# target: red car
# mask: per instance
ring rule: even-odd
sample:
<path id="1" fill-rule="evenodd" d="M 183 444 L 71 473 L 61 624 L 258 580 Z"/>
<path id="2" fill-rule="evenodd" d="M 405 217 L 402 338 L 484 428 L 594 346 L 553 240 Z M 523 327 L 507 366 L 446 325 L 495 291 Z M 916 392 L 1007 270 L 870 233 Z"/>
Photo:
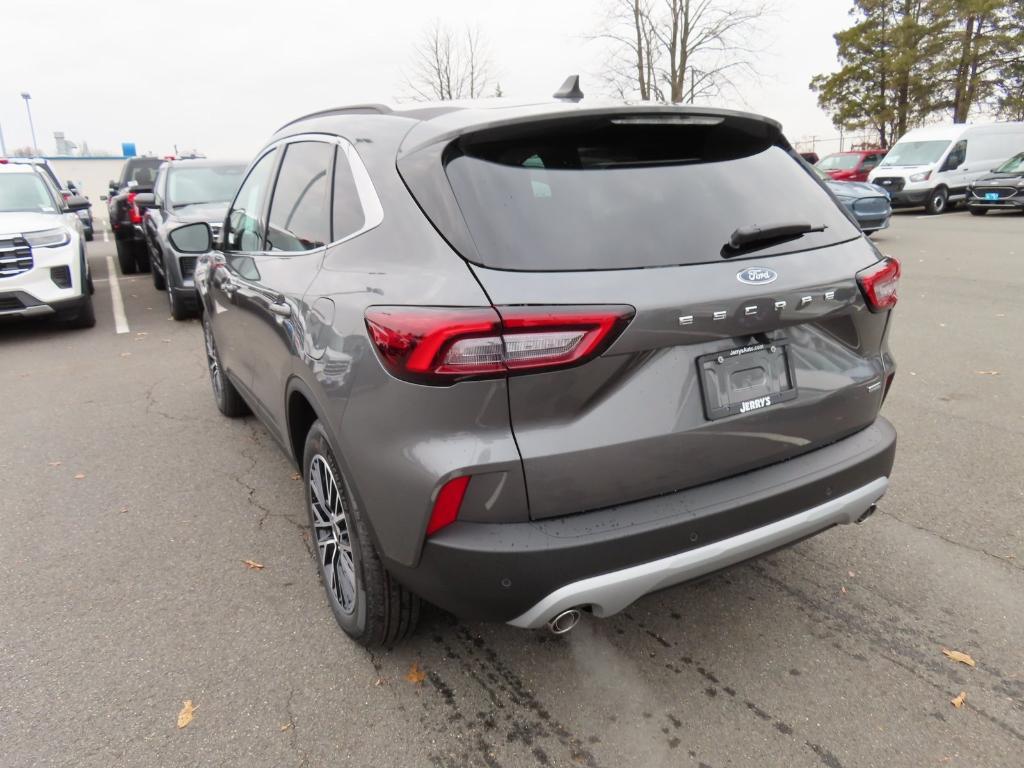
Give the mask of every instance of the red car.
<path id="1" fill-rule="evenodd" d="M 829 175 L 833 180 L 842 181 L 867 181 L 869 172 L 877 166 L 886 155 L 886 150 L 880 149 L 869 149 L 839 152 L 828 155 L 817 163 L 817 167 Z"/>

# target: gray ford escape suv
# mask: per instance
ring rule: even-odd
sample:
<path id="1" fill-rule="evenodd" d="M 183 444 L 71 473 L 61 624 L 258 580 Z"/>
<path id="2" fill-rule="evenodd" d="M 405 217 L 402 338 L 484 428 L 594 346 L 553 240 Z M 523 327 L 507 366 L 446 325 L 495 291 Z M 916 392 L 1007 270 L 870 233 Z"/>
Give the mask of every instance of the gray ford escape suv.
<path id="1" fill-rule="evenodd" d="M 567 631 L 584 610 L 607 617 L 647 593 L 697 577 L 869 514 L 886 489 L 895 451 L 895 430 L 878 413 L 895 371 L 886 342 L 900 266 L 879 253 L 789 146 L 777 122 L 747 114 L 698 107 L 549 105 L 353 107 L 312 114 L 283 127 L 251 164 L 211 251 L 207 224 L 190 224 L 171 233 L 178 251 L 202 253 L 196 272 L 211 379 L 218 407 L 229 417 L 253 410 L 302 470 L 318 561 L 329 603 L 343 630 L 363 644 L 390 643 L 413 629 L 421 597 L 460 616 Z"/>

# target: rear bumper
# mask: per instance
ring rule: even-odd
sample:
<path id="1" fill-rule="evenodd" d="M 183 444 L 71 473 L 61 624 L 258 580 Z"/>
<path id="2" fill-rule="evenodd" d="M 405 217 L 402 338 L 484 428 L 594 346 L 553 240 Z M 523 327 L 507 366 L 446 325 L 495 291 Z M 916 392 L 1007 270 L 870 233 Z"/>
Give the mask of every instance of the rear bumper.
<path id="1" fill-rule="evenodd" d="M 529 523 L 495 524 L 457 522 L 426 542 L 419 565 L 411 568 L 388 563 L 395 576 L 425 599 L 461 617 L 508 622 L 521 627 L 539 627 L 563 609 L 589 605 L 597 616 L 611 615 L 647 593 L 693 579 L 813 535 L 832 526 L 857 520 L 884 494 L 895 453 L 896 431 L 881 417 L 869 427 L 841 441 L 779 464 L 688 490 L 613 508 Z"/>
<path id="2" fill-rule="evenodd" d="M 868 512 L 884 493 L 889 479 L 881 477 L 840 497 L 773 523 L 708 545 L 654 561 L 600 575 L 568 584 L 549 594 L 525 612 L 507 623 L 524 628 L 538 628 L 558 614 L 572 607 L 590 606 L 595 616 L 604 617 L 619 612 L 644 595 L 720 570 L 811 536 L 835 525 L 855 522 Z"/>

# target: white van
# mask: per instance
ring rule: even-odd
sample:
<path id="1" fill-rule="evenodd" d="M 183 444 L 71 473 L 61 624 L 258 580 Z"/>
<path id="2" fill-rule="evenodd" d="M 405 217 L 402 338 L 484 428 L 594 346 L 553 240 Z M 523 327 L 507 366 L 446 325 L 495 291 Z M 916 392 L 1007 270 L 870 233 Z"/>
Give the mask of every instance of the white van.
<path id="1" fill-rule="evenodd" d="M 965 198 L 968 185 L 1024 149 L 1024 121 L 975 125 L 961 124 L 932 125 L 909 131 L 889 151 L 880 164 L 869 175 L 868 181 L 889 190 L 893 207 L 924 206 L 929 214 L 943 213 L 949 205 Z"/>

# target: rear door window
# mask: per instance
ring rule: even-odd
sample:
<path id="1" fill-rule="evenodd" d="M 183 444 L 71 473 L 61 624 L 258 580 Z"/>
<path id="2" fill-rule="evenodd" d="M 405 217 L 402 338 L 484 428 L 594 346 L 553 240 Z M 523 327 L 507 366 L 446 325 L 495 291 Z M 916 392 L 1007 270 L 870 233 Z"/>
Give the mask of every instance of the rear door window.
<path id="1" fill-rule="evenodd" d="M 721 261 L 723 248 L 738 227 L 803 221 L 825 230 L 751 252 L 757 257 L 821 247 L 858 237 L 859 233 L 818 182 L 789 152 L 757 135 L 727 125 L 707 124 L 683 125 L 646 118 L 602 119 L 600 123 L 541 130 L 508 138 L 464 137 L 449 153 L 445 170 L 478 252 L 473 259 L 486 266 L 518 270 L 590 270 L 653 267 Z"/>
<path id="2" fill-rule="evenodd" d="M 330 187 L 329 183 L 335 145 L 317 141 L 303 141 L 287 145 L 281 165 L 270 208 L 267 238 L 267 249 L 273 251 L 307 251 L 324 246 L 331 240 Z"/>

